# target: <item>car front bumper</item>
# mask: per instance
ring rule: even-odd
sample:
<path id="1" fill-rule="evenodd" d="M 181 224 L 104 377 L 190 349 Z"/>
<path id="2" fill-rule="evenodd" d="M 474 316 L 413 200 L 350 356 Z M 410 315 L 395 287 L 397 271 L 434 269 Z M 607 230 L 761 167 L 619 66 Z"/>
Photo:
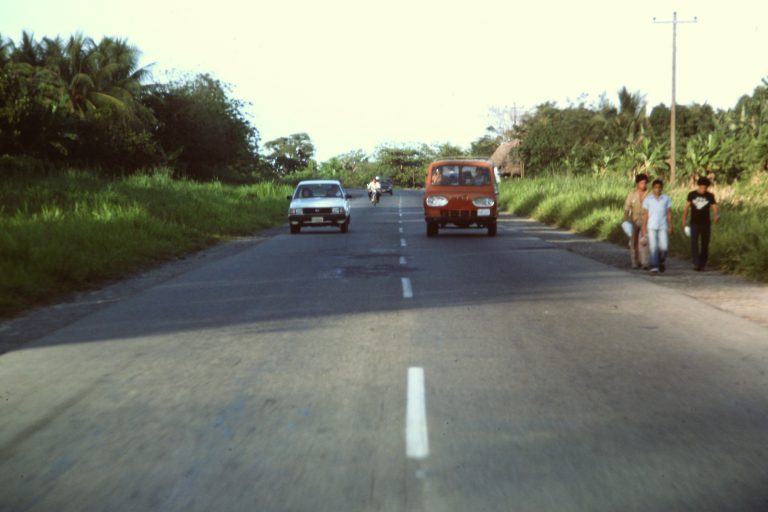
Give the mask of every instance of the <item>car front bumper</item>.
<path id="1" fill-rule="evenodd" d="M 497 211 L 496 207 L 490 208 L 460 209 L 428 207 L 425 210 L 425 219 L 426 223 L 453 224 L 462 226 L 473 225 L 485 226 L 497 223 Z"/>
<path id="2" fill-rule="evenodd" d="M 341 213 L 343 214 L 323 214 L 289 215 L 289 222 L 291 225 L 312 226 L 336 226 L 344 224 L 348 221 L 348 215 Z"/>

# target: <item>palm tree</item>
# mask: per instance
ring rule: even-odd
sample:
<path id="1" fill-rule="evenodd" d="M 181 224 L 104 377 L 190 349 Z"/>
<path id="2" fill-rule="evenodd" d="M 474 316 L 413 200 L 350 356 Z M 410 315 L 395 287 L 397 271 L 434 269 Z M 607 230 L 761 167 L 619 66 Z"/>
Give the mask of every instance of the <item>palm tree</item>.
<path id="1" fill-rule="evenodd" d="M 646 102 L 643 96 L 638 92 L 630 93 L 625 86 L 618 91 L 619 101 L 619 110 L 616 119 L 617 126 L 622 130 L 624 136 L 630 138 L 634 144 L 639 142 L 644 135 L 644 129 L 647 122 L 646 117 Z"/>
<path id="2" fill-rule="evenodd" d="M 140 53 L 137 48 L 129 45 L 126 40 L 108 38 L 104 38 L 94 49 L 94 82 L 97 93 L 96 99 L 122 108 L 133 103 L 142 91 L 142 82 L 150 76 L 149 66 L 140 69 L 138 65 Z"/>
<path id="3" fill-rule="evenodd" d="M 71 36 L 65 44 L 60 38 L 46 39 L 38 52 L 43 57 L 46 66 L 56 71 L 66 92 L 70 109 L 82 117 L 88 112 L 104 107 L 111 107 L 124 114 L 131 115 L 135 100 L 141 91 L 141 83 L 149 74 L 148 68 L 138 68 L 139 51 L 125 41 L 104 37 L 98 45 L 92 39 L 79 34 Z"/>
<path id="4" fill-rule="evenodd" d="M 0 68 L 4 67 L 8 63 L 10 62 L 13 45 L 11 40 L 4 38 L 0 33 Z"/>
<path id="5" fill-rule="evenodd" d="M 31 66 L 42 66 L 44 63 L 41 47 L 35 40 L 33 34 L 24 31 L 22 34 L 22 40 L 18 45 L 12 46 L 11 57 L 12 62 L 23 64 L 27 64 Z"/>

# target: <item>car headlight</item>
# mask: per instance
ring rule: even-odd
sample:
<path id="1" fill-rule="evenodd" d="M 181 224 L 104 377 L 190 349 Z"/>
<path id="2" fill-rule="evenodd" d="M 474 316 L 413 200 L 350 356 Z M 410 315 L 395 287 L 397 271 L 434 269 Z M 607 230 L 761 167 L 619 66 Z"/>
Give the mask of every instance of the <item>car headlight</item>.
<path id="1" fill-rule="evenodd" d="M 429 196 L 426 200 L 426 204 L 431 207 L 440 207 L 448 205 L 448 198 L 441 196 Z"/>
<path id="2" fill-rule="evenodd" d="M 302 208 L 290 208 L 289 210 L 289 214 L 294 215 L 302 215 L 303 213 L 303 212 Z"/>
<path id="3" fill-rule="evenodd" d="M 477 207 L 490 207 L 494 206 L 495 202 L 493 198 L 489 197 L 479 197 L 481 198 L 477 198 L 472 201 L 473 205 Z"/>
<path id="4" fill-rule="evenodd" d="M 334 207 L 336 208 L 332 208 L 332 213 L 335 214 L 340 214 L 344 212 L 344 209 L 339 207 Z"/>

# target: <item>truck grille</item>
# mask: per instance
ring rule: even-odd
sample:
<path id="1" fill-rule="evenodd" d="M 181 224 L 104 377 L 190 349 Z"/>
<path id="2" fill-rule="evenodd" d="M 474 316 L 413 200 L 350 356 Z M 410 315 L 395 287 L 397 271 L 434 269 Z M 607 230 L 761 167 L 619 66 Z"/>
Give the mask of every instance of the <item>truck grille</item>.
<path id="1" fill-rule="evenodd" d="M 332 209 L 330 208 L 303 208 L 303 213 L 306 214 L 330 214 L 332 213 Z"/>
<path id="2" fill-rule="evenodd" d="M 454 218 L 467 218 L 473 215 L 473 211 L 463 210 L 441 210 L 441 217 Z"/>

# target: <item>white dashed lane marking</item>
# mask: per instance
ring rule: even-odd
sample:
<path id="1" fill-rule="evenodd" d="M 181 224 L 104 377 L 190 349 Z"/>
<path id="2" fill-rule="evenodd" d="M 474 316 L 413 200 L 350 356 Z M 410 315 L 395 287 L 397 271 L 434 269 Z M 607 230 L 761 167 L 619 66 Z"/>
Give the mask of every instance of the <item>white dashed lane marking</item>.
<path id="1" fill-rule="evenodd" d="M 408 370 L 406 424 L 406 457 L 414 459 L 421 459 L 426 458 L 429 454 L 429 447 L 426 412 L 425 385 L 424 370 L 420 367 L 410 367 Z"/>
<path id="2" fill-rule="evenodd" d="M 413 292 L 411 280 L 409 278 L 401 277 L 402 290 L 403 298 L 408 299 L 413 298 Z"/>

